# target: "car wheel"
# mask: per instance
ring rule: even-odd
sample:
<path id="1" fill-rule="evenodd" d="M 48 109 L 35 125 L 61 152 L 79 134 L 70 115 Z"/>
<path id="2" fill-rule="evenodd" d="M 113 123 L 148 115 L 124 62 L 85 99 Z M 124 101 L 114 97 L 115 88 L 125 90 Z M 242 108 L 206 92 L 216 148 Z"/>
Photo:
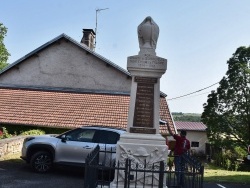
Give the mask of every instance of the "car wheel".
<path id="1" fill-rule="evenodd" d="M 44 151 L 40 151 L 36 153 L 31 157 L 31 165 L 34 171 L 41 173 L 44 173 L 49 171 L 50 169 L 51 171 L 52 165 L 52 158 L 49 152 Z"/>

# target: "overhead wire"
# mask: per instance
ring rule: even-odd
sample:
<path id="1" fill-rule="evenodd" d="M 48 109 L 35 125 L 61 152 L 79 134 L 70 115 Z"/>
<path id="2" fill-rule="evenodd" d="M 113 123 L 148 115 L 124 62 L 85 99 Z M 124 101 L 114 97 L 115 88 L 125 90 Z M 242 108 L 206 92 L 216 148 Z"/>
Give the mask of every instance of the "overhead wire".
<path id="1" fill-rule="evenodd" d="M 172 98 L 166 100 L 168 100 L 168 101 L 177 99 L 185 97 L 193 94 L 196 93 L 200 92 L 213 86 L 219 83 L 218 81 L 217 83 L 215 83 L 211 85 L 206 87 L 193 92 L 187 94 Z"/>
<path id="2" fill-rule="evenodd" d="M 195 97 L 207 94 L 211 93 L 211 91 L 207 91 L 207 92 L 200 93 L 195 95 L 186 96 L 182 98 L 178 98 L 178 100 L 183 100 Z M 174 99 L 173 98 L 173 100 L 174 100 Z"/>

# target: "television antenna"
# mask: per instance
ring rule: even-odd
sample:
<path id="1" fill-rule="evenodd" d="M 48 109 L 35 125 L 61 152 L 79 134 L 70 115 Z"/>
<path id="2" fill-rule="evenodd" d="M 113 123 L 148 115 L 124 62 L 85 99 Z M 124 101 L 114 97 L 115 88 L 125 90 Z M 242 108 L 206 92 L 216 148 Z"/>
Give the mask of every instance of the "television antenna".
<path id="1" fill-rule="evenodd" d="M 95 34 L 95 47 L 96 49 L 97 37 L 97 23 L 98 17 L 98 13 L 104 10 L 106 10 L 110 8 L 105 8 L 103 9 L 96 9 L 96 21 Z"/>

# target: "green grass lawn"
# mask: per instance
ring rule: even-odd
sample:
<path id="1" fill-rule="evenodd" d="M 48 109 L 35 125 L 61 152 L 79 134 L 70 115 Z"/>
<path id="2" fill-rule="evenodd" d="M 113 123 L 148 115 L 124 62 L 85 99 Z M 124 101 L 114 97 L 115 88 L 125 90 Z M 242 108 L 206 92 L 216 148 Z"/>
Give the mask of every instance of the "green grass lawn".
<path id="1" fill-rule="evenodd" d="M 204 181 L 209 182 L 222 182 L 235 183 L 239 183 L 250 184 L 250 172 L 233 171 L 229 171 L 218 168 L 211 165 L 205 165 L 204 176 Z"/>

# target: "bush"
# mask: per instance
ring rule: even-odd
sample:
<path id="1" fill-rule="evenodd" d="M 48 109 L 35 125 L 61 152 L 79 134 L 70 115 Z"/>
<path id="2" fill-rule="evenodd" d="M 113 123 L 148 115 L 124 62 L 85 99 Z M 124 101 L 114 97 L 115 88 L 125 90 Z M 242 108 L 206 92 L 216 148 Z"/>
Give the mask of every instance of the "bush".
<path id="1" fill-rule="evenodd" d="M 8 133 L 7 129 L 4 127 L 2 127 L 2 130 L 0 135 L 0 139 L 3 139 L 12 137 L 12 135 Z"/>
<path id="2" fill-rule="evenodd" d="M 9 134 L 14 135 L 19 135 L 23 133 L 24 132 L 32 130 L 37 130 L 37 129 L 41 130 L 45 132 L 45 134 L 60 134 L 66 131 L 71 130 L 69 129 L 58 128 L 44 127 L 33 126 L 17 125 L 11 125 L 3 124 L 5 125 L 0 125 L 0 127 L 5 127 L 8 131 Z"/>
<path id="3" fill-rule="evenodd" d="M 222 163 L 223 159 L 222 157 L 222 153 L 218 152 L 219 153 L 215 153 L 213 157 L 214 163 L 216 166 L 222 167 Z"/>
<path id="4" fill-rule="evenodd" d="M 172 170 L 174 166 L 174 157 L 168 157 L 167 162 L 167 164 L 170 170 Z"/>
<path id="5" fill-rule="evenodd" d="M 18 135 L 41 135 L 45 134 L 45 131 L 37 129 L 31 129 L 33 130 L 20 131 L 22 132 Z M 4 127 L 2 127 L 2 131 L 0 133 L 0 139 L 10 138 L 17 135 L 16 132 L 14 134 L 10 134 L 8 130 Z"/>
<path id="6" fill-rule="evenodd" d="M 22 132 L 20 135 L 41 135 L 45 134 L 45 131 L 37 129 L 33 129 L 35 130 L 30 130 Z"/>
<path id="7" fill-rule="evenodd" d="M 215 154 L 214 155 L 214 162 L 217 166 L 222 167 L 227 170 L 230 170 L 237 171 L 242 169 L 241 160 L 242 162 L 245 155 L 246 157 L 246 151 L 243 149 L 239 147 L 234 147 L 234 148 L 226 150 L 221 151 L 223 152 L 219 152 Z"/>
<path id="8" fill-rule="evenodd" d="M 243 164 L 242 162 L 239 166 L 239 169 L 237 170 L 242 171 L 246 171 L 250 172 L 250 160 L 248 160 L 245 156 L 243 159 Z"/>
<path id="9" fill-rule="evenodd" d="M 191 155 L 201 161 L 202 161 L 206 160 L 206 156 L 204 152 L 205 151 L 196 151 L 198 152 L 191 150 Z"/>

